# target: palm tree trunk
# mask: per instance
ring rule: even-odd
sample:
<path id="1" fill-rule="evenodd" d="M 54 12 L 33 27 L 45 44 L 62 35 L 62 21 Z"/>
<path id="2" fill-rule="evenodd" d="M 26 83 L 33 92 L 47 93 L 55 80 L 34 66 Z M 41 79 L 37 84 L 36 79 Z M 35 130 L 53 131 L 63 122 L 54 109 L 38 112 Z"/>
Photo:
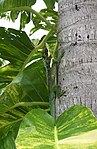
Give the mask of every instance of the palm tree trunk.
<path id="1" fill-rule="evenodd" d="M 97 0 L 59 0 L 59 11 L 58 32 L 58 43 L 59 41 L 58 54 L 60 57 L 63 52 L 63 56 L 60 63 L 58 71 L 58 84 L 64 92 L 64 93 L 56 102 L 56 113 L 57 117 L 65 110 L 70 107 L 77 104 L 81 104 L 92 109 L 96 117 L 97 117 Z"/>

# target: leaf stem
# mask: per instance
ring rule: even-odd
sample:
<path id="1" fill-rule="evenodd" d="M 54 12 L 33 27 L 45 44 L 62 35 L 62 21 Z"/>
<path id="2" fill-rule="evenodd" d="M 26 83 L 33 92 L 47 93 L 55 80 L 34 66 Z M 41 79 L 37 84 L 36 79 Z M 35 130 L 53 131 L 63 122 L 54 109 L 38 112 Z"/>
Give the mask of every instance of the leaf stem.
<path id="1" fill-rule="evenodd" d="M 15 108 L 22 106 L 22 107 L 33 106 L 43 106 L 48 108 L 49 106 L 49 102 L 18 102 L 20 103 L 16 103 L 14 106 L 10 107 L 5 111 L 4 112 L 4 113 L 10 111 L 10 112 L 14 112 L 17 113 L 15 114 L 20 116 L 22 114 L 18 113 L 20 111 L 17 111 L 15 112 Z M 14 110 L 13 111 L 13 109 L 14 109 Z"/>
<path id="2" fill-rule="evenodd" d="M 55 148 L 58 149 L 59 149 L 58 142 L 58 138 L 57 127 L 55 125 L 54 130 L 55 142 Z"/>
<path id="3" fill-rule="evenodd" d="M 25 67 L 27 64 L 31 59 L 34 53 L 39 49 L 43 48 L 43 47 L 45 43 L 51 35 L 52 34 L 54 30 L 52 28 L 49 32 L 44 38 L 40 44 L 36 47 L 34 47 L 36 48 L 32 50 L 30 54 L 29 54 L 22 67 L 21 71 L 22 71 L 26 68 Z"/>
<path id="4" fill-rule="evenodd" d="M 10 110 L 20 106 L 40 106 L 38 105 L 43 106 L 47 106 L 48 108 L 49 104 L 48 102 L 20 102 L 18 103 L 17 103 L 13 106 L 10 108 Z"/>

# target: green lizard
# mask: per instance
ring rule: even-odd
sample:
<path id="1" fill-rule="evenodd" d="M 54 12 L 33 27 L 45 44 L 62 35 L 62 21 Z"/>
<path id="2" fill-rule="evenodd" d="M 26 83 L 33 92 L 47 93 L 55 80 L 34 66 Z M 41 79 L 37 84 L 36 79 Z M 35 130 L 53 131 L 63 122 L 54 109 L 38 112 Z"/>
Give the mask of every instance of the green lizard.
<path id="1" fill-rule="evenodd" d="M 52 116 L 56 119 L 55 116 L 56 111 L 55 107 L 56 99 L 61 97 L 64 93 L 65 92 L 61 91 L 61 88 L 58 84 L 58 67 L 60 63 L 61 59 L 63 55 L 63 54 L 62 52 L 61 56 L 58 57 L 56 53 L 56 50 L 53 51 L 55 52 L 51 55 L 49 52 L 48 54 L 49 50 L 47 45 L 46 43 L 43 51 L 44 52 L 43 55 L 44 60 L 46 65 L 47 75 L 48 85 L 49 95 L 50 111 Z M 57 50 L 57 45 L 56 48 Z"/>

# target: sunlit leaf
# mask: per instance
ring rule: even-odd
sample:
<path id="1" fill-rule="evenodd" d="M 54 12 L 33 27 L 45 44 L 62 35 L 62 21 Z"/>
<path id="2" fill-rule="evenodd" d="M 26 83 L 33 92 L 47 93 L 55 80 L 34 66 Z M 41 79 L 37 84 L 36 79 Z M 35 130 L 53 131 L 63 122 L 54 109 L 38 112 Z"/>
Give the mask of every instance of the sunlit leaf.
<path id="1" fill-rule="evenodd" d="M 21 149 L 22 147 L 25 148 L 31 147 L 31 149 L 77 149 L 80 147 L 80 149 L 87 149 L 92 147 L 97 148 L 97 121 L 90 109 L 80 105 L 78 105 L 71 108 L 66 111 L 60 116 L 56 122 L 56 125 L 55 125 L 53 117 L 51 116 L 43 110 L 40 109 L 36 110 L 36 109 L 31 111 L 25 116 L 23 121 L 22 122 L 21 126 L 16 142 L 18 147 Z"/>

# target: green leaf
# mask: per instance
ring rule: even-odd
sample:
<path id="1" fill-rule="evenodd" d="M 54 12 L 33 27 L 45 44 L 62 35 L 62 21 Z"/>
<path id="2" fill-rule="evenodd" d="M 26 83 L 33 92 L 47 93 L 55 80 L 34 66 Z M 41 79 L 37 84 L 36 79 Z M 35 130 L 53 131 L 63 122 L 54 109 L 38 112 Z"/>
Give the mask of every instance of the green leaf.
<path id="1" fill-rule="evenodd" d="M 13 11 L 17 12 L 16 11 L 21 13 L 22 17 L 21 15 L 21 24 L 20 28 L 22 28 L 22 26 L 24 27 L 26 23 L 31 22 L 29 21 L 33 20 L 32 14 L 33 14 L 39 18 L 39 19 L 47 24 L 49 28 L 55 28 L 50 24 L 51 23 L 47 20 L 41 15 L 30 7 L 34 4 L 35 4 L 36 0 L 19 0 L 21 1 L 16 0 L 14 3 L 14 0 L 11 0 L 11 2 L 6 0 L 4 0 L 0 2 L 0 12 L 2 17 L 8 18 L 10 19 L 11 17 L 12 21 L 13 19 L 14 21 L 17 16 L 17 14 L 15 14 L 15 16 L 12 14 L 8 15 L 7 11 L 8 13 L 8 11 L 13 12 Z M 52 9 L 51 7 L 54 7 L 55 0 L 52 1 L 54 1 L 52 6 L 52 2 L 49 3 L 49 6 L 48 3 L 49 2 L 46 2 L 48 6 L 49 8 L 50 6 L 50 9 Z M 23 12 L 27 14 L 22 14 Z M 28 17 L 27 15 L 28 12 Z"/>
<path id="2" fill-rule="evenodd" d="M 4 92 L 0 98 L 0 102 L 5 104 L 10 107 L 19 102 L 31 102 L 35 101 L 40 102 L 48 102 L 48 89 L 47 85 L 46 74 L 44 64 L 42 60 L 39 60 L 35 62 L 27 67 L 24 71 L 19 73 L 15 79 L 13 79 L 12 83 L 6 87 L 5 91 Z M 7 101 L 6 99 L 7 97 Z"/>
<path id="3" fill-rule="evenodd" d="M 19 73 L 20 69 L 24 63 L 26 59 L 30 53 L 34 48 L 34 44 L 32 44 L 26 33 L 23 31 L 19 31 L 12 29 L 10 29 L 6 30 L 5 28 L 1 27 L 0 30 L 0 56 L 1 58 L 9 61 L 9 64 L 6 65 L 1 68 L 0 69 L 0 83 L 7 83 L 6 85 L 10 83 L 16 76 Z M 33 54 L 32 60 L 41 57 L 41 53 L 37 52 L 38 53 Z"/>
<path id="4" fill-rule="evenodd" d="M 44 101 L 47 102 L 48 100 L 48 93 L 46 81 L 45 70 L 42 60 L 38 61 L 37 61 L 27 67 L 23 72 L 19 73 L 17 77 L 12 81 L 12 83 L 7 86 L 4 90 L 0 98 L 0 137 L 3 139 L 7 134 L 13 125 L 19 121 L 21 121 L 22 117 L 30 110 L 33 108 L 38 107 L 44 108 L 44 109 L 48 108 L 48 105 L 44 106 Z M 36 104 L 33 103 L 37 102 L 36 103 Z M 38 103 L 42 102 L 41 103 L 41 104 Z M 26 104 L 27 101 L 27 106 Z M 29 101 L 29 106 L 28 104 Z M 42 103 L 43 101 L 43 105 Z M 25 104 L 22 104 L 23 103 Z M 26 106 L 23 106 L 24 105 Z"/>
<path id="5" fill-rule="evenodd" d="M 20 25 L 20 29 L 25 28 L 25 25 L 30 22 L 31 19 L 30 14 L 29 12 L 23 11 L 22 13 L 21 11 L 21 16 Z"/>
<path id="6" fill-rule="evenodd" d="M 21 68 L 29 54 L 34 49 L 34 45 L 33 45 L 28 37 L 25 32 L 21 31 L 13 30 L 15 29 L 10 29 L 6 30 L 5 28 L 0 28 L 0 49 L 1 57 L 7 60 L 11 63 L 6 66 L 2 67 L 0 70 L 0 83 L 8 83 L 5 85 L 7 85 L 12 81 L 14 82 L 6 88 L 1 98 L 3 103 L 4 103 L 6 97 L 8 98 L 7 103 L 7 105 L 12 106 L 18 102 L 23 101 L 44 101 L 48 101 L 48 92 L 46 76 L 46 72 L 44 64 L 42 60 L 38 60 L 36 59 L 41 58 L 41 53 L 38 52 L 34 54 L 34 51 L 33 53 L 32 60 L 36 60 L 36 62 L 32 61 L 33 64 L 30 64 L 22 73 L 20 68 Z M 20 94 L 19 92 L 20 90 Z"/>
<path id="7" fill-rule="evenodd" d="M 34 108 L 40 107 L 44 109 L 48 109 L 49 107 L 48 99 L 49 101 L 48 94 L 48 90 L 46 80 L 44 64 L 43 64 L 42 60 L 34 62 L 32 65 L 31 65 L 26 68 L 23 72 L 19 73 L 17 77 L 12 82 L 12 83 L 7 86 L 2 94 L 0 98 L 0 133 L 3 139 L 13 125 L 19 121 L 21 121 L 22 118 L 26 113 Z"/>
<path id="8" fill-rule="evenodd" d="M 9 64 L 5 66 L 4 65 L 1 69 L 0 67 L 0 83 L 4 83 L 6 87 L 12 80 L 13 80 L 18 73 L 19 72 L 18 67 L 15 66 L 17 65 L 12 64 L 14 65 Z M 15 67 L 16 67 L 16 68 L 15 69 Z M 2 85 L 2 87 L 3 87 L 3 86 Z"/>
<path id="9" fill-rule="evenodd" d="M 1 110 L 0 113 L 0 140 L 3 140 L 7 135 L 10 131 L 13 132 L 15 132 L 17 125 L 18 127 L 22 119 L 22 117 L 25 115 L 23 113 L 18 111 L 19 110 L 13 110 L 15 109 L 11 110 L 9 111 L 11 112 L 5 113 L 1 113 Z M 17 131 L 16 132 L 17 134 Z M 14 134 L 13 135 L 14 137 Z"/>
<path id="10" fill-rule="evenodd" d="M 57 24 L 58 16 L 57 12 L 53 10 L 43 9 L 38 13 L 41 15 L 52 24 L 55 25 Z M 49 30 L 49 29 L 48 25 L 40 20 L 40 18 L 35 15 L 33 15 L 32 19 L 33 17 L 33 22 L 35 26 L 35 28 L 31 30 L 32 34 L 35 30 L 36 32 L 40 27 L 40 29 Z"/>
<path id="11" fill-rule="evenodd" d="M 3 89 L 2 88 L 2 92 L 0 88 L 0 139 L 4 139 L 7 135 L 10 130 L 13 126 L 15 124 L 17 124 L 17 122 L 20 122 L 22 118 L 27 112 L 33 108 L 40 107 L 44 109 L 48 109 L 48 92 L 46 76 L 46 72 L 44 64 L 41 58 L 41 54 L 38 52 L 35 53 L 33 50 L 33 55 L 31 61 L 31 65 L 30 62 L 28 67 L 27 65 L 23 72 L 21 70 L 22 66 L 30 53 L 34 48 L 34 45 L 33 45 L 28 37 L 25 32 L 12 29 L 5 30 L 7 29 L 3 28 L 0 28 L 0 51 L 2 59 L 7 59 L 10 63 L 4 66 L 0 69 L 0 84 Z M 26 104 L 27 101 L 27 106 Z M 31 106 L 30 104 L 31 101 Z"/>
<path id="12" fill-rule="evenodd" d="M 80 105 L 78 105 L 71 108 L 66 111 L 60 116 L 56 122 L 56 125 L 55 125 L 53 117 L 52 117 L 47 113 L 43 110 L 39 109 L 34 109 L 27 114 L 22 121 L 18 136 L 16 140 L 17 147 L 21 147 L 26 148 L 31 147 L 31 149 L 77 149 L 80 147 L 80 149 L 96 148 L 97 148 L 97 121 L 90 109 Z"/>
<path id="13" fill-rule="evenodd" d="M 26 99 L 24 100 L 30 99 L 30 101 L 48 101 L 48 90 L 46 78 L 46 74 L 44 64 L 42 60 L 39 60 L 35 62 L 31 65 L 27 67 L 24 71 L 22 75 L 21 86 L 23 91 L 26 92 L 27 96 L 28 97 L 23 97 Z"/>
<path id="14" fill-rule="evenodd" d="M 48 9 L 54 9 L 55 1 L 56 0 L 44 0 L 45 3 Z"/>
<path id="15" fill-rule="evenodd" d="M 9 109 L 8 106 L 4 105 L 6 104 L 1 104 L 0 102 L 0 113 L 7 111 Z"/>
<path id="16" fill-rule="evenodd" d="M 17 148 L 23 146 L 25 148 L 31 147 L 33 149 L 33 148 L 46 149 L 51 148 L 54 140 L 54 119 L 48 114 L 44 111 L 40 109 L 36 110 L 35 108 L 34 110 L 30 111 L 31 112 L 27 114 L 24 119 L 22 123 L 18 138 L 17 137 L 16 143 L 17 141 Z"/>
<path id="17" fill-rule="evenodd" d="M 13 22 L 16 22 L 14 21 L 18 18 L 19 12 L 20 11 L 16 11 L 14 10 L 10 12 L 10 16 Z"/>
<path id="18" fill-rule="evenodd" d="M 0 149 L 16 149 L 15 141 L 19 127 L 20 123 L 17 122 L 15 126 L 14 124 L 13 128 L 12 126 L 9 132 L 8 131 L 7 135 L 4 135 L 6 136 L 2 139 L 1 140 L 2 135 L 0 135 Z"/>
<path id="19" fill-rule="evenodd" d="M 9 19 L 10 21 L 10 19 L 14 22 L 18 17 L 20 12 L 21 14 L 20 25 L 20 29 L 24 28 L 25 26 L 25 24 L 29 23 L 32 19 L 31 14 L 30 16 L 30 12 L 28 12 L 24 9 L 27 8 L 28 8 L 28 9 L 37 2 L 35 1 L 37 0 L 14 0 L 16 1 L 12 0 L 7 1 L 9 0 L 3 0 L 3 1 L 1 0 L 0 3 L 0 10 L 1 14 L 0 15 L 3 19 L 3 17 Z M 10 11 L 8 15 L 8 13 L 5 12 L 7 12 Z"/>
<path id="20" fill-rule="evenodd" d="M 27 35 L 24 31 L 19 31 L 14 29 L 10 29 L 6 30 L 5 28 L 1 27 L 0 28 L 0 55 L 1 53 L 0 57 L 7 60 L 11 63 L 16 67 L 18 65 L 22 65 L 25 60 L 30 52 L 34 49 L 34 47 Z"/>
<path id="21" fill-rule="evenodd" d="M 0 149 L 16 149 L 15 141 L 12 135 L 8 134 L 5 138 L 0 141 Z"/>
<path id="22" fill-rule="evenodd" d="M 27 6 L 31 6 L 35 4 L 36 2 L 36 0 L 18 0 L 20 1 L 16 0 L 15 1 L 13 0 L 9 0 L 11 1 L 5 0 L 1 0 L 0 3 L 0 8 L 1 10 L 5 9 L 9 9 L 14 7 Z"/>

